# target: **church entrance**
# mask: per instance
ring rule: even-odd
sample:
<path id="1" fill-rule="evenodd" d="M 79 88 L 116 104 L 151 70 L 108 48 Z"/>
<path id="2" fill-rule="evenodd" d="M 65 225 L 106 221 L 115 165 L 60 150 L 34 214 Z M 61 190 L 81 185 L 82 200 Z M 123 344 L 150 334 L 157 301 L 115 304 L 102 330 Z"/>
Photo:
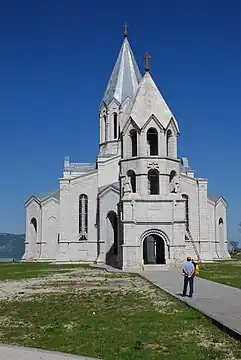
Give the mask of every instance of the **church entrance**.
<path id="1" fill-rule="evenodd" d="M 144 264 L 166 264 L 165 253 L 165 244 L 163 238 L 158 235 L 154 234 L 153 235 L 149 235 L 144 239 L 143 244 L 143 256 Z"/>
<path id="2" fill-rule="evenodd" d="M 107 237 L 106 242 L 108 247 L 106 255 L 106 262 L 108 265 L 115 266 L 118 253 L 118 220 L 117 215 L 115 211 L 110 211 L 107 215 Z"/>

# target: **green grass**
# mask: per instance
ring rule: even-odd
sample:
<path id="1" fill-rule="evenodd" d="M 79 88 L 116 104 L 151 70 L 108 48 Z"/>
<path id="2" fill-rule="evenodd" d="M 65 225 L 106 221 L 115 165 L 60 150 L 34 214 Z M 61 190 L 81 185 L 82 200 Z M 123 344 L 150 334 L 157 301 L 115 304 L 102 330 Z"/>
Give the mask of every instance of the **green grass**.
<path id="1" fill-rule="evenodd" d="M 240 288 L 241 288 L 241 262 L 239 262 L 241 259 L 239 255 L 232 261 L 221 261 L 208 264 L 205 264 L 201 265 L 200 270 L 200 276 L 209 280 L 235 287 Z M 234 261 L 237 260 L 239 260 L 239 261 Z"/>
<path id="2" fill-rule="evenodd" d="M 11 262 L 13 263 L 0 263 L 0 281 L 7 280 L 17 280 L 36 277 L 45 276 L 51 272 L 60 271 L 67 269 L 79 267 L 84 267 L 86 268 L 90 266 L 87 264 L 80 265 L 78 264 L 59 264 L 59 265 L 44 263 L 28 263 L 30 262 L 22 263 L 17 263 Z"/>
<path id="3" fill-rule="evenodd" d="M 34 295 L 30 297 L 13 299 L 6 301 L 0 301 L 0 342 L 9 343 L 54 350 L 95 357 L 110 360 L 188 360 L 193 358 L 200 360 L 212 359 L 221 360 L 241 358 L 241 343 L 234 340 L 213 326 L 204 316 L 138 277 L 128 275 L 116 274 L 96 273 L 89 270 L 89 279 L 85 272 L 86 289 L 79 282 L 81 275 L 75 276 L 64 293 L 55 293 Z M 100 288 L 94 290 L 90 288 L 91 279 Z M 61 281 L 55 284 L 58 290 L 61 286 Z M 109 286 L 115 284 L 115 290 Z"/>

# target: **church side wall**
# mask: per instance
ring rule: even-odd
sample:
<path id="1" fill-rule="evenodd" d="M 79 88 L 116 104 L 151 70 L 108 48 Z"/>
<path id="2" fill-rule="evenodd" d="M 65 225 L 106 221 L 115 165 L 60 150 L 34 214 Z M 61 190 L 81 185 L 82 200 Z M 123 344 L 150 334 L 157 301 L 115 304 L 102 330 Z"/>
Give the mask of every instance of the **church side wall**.
<path id="1" fill-rule="evenodd" d="M 119 193 L 111 189 L 102 196 L 100 196 L 99 205 L 99 226 L 100 228 L 99 233 L 100 251 L 100 260 L 106 262 L 106 256 L 111 250 L 114 244 L 114 230 L 109 218 L 108 217 L 109 212 L 114 212 L 118 217 L 118 212 L 117 205 L 119 201 Z"/>
<path id="2" fill-rule="evenodd" d="M 198 198 L 198 192 L 196 180 L 189 178 L 180 176 L 180 191 L 182 195 L 187 195 L 188 197 L 188 208 L 189 224 L 189 228 L 190 232 L 198 250 L 199 250 L 199 219 Z M 186 240 L 186 244 L 188 248 L 192 249 L 192 244 L 187 241 Z"/>
<path id="3" fill-rule="evenodd" d="M 25 252 L 23 256 L 24 261 L 25 260 L 38 258 L 39 254 L 39 245 L 41 241 L 41 209 L 40 205 L 37 201 L 33 199 L 26 207 L 26 225 L 25 248 Z M 33 220 L 36 219 L 36 227 L 35 229 L 34 224 Z"/>
<path id="4" fill-rule="evenodd" d="M 120 156 L 119 156 L 104 162 L 99 161 L 98 164 L 98 186 L 100 187 L 108 185 L 118 181 L 119 179 L 119 165 Z"/>
<path id="5" fill-rule="evenodd" d="M 212 202 L 208 201 L 208 206 L 209 222 L 208 227 L 209 225 L 209 232 L 210 250 L 211 254 L 213 258 L 218 258 L 219 256 L 219 247 L 218 240 L 216 237 L 216 231 L 215 226 L 216 222 L 215 217 L 215 204 Z"/>
<path id="6" fill-rule="evenodd" d="M 42 259 L 52 259 L 50 260 L 56 259 L 56 255 L 58 244 L 59 222 L 59 202 L 53 199 L 50 199 L 42 205 L 42 237 L 40 257 Z"/>
<path id="7" fill-rule="evenodd" d="M 218 243 L 219 257 L 224 259 L 226 258 L 230 258 L 230 255 L 228 251 L 227 227 L 227 210 L 223 202 L 221 200 L 216 203 L 215 210 L 215 216 L 216 234 Z"/>
<path id="8" fill-rule="evenodd" d="M 60 236 L 59 249 L 57 257 L 57 261 L 81 261 L 86 262 L 91 261 L 95 261 L 97 256 L 97 194 L 98 190 L 97 177 L 97 171 L 96 173 L 85 176 L 87 177 L 71 180 L 60 179 Z M 88 197 L 88 240 L 79 240 L 79 196 L 85 193 Z"/>

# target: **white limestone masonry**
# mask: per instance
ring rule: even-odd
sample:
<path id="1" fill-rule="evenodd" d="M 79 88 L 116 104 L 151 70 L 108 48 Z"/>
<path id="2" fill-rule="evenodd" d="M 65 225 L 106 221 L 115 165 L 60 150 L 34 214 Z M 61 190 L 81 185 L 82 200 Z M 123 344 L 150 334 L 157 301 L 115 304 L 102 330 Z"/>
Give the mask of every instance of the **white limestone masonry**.
<path id="1" fill-rule="evenodd" d="M 59 190 L 30 197 L 26 202 L 26 239 L 23 260 L 39 261 L 103 263 L 124 269 L 143 269 L 164 268 L 177 265 L 189 255 L 198 260 L 209 261 L 216 259 L 228 259 L 226 212 L 228 204 L 223 197 L 208 195 L 208 180 L 204 178 L 196 178 L 194 170 L 189 166 L 188 159 L 178 157 L 178 146 L 179 126 L 148 70 L 142 78 L 128 40 L 125 38 L 99 109 L 100 125 L 99 153 L 95 163 L 73 163 L 69 157 L 65 158 L 62 178 L 59 179 Z"/>

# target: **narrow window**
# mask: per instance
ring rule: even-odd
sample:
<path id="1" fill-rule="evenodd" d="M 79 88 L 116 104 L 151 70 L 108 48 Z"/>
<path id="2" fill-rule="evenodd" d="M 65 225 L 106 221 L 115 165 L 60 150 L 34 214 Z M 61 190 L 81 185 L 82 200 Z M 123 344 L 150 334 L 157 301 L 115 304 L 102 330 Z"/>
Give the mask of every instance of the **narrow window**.
<path id="1" fill-rule="evenodd" d="M 130 179 L 130 181 L 133 193 L 136 193 L 136 175 L 134 171 L 132 170 L 128 170 L 127 175 Z"/>
<path id="2" fill-rule="evenodd" d="M 137 134 L 136 130 L 132 129 L 130 132 L 131 141 L 132 151 L 132 157 L 137 156 Z"/>
<path id="3" fill-rule="evenodd" d="M 117 113 L 114 113 L 113 116 L 113 124 L 114 130 L 113 128 L 114 132 L 113 130 L 114 134 L 114 139 L 117 139 L 118 136 L 117 131 L 118 127 L 117 118 Z"/>
<path id="4" fill-rule="evenodd" d="M 36 218 L 33 217 L 31 220 L 31 224 L 32 224 L 36 233 L 37 233 L 37 222 Z"/>
<path id="5" fill-rule="evenodd" d="M 149 153 L 151 156 L 156 155 L 158 155 L 158 133 L 156 129 L 152 128 L 150 128 L 147 132 L 147 141 L 149 145 Z"/>
<path id="6" fill-rule="evenodd" d="M 171 184 L 171 182 L 176 175 L 176 171 L 172 170 L 170 173 L 169 177 L 169 181 Z"/>
<path id="7" fill-rule="evenodd" d="M 172 142 L 170 142 L 172 134 L 171 130 L 170 129 L 167 131 L 166 140 L 166 153 L 168 157 L 170 156 L 171 152 L 171 148 L 170 143 Z"/>
<path id="8" fill-rule="evenodd" d="M 107 137 L 108 135 L 107 130 L 108 132 L 107 125 L 107 118 L 105 114 L 103 118 L 104 118 L 104 142 L 107 142 Z"/>
<path id="9" fill-rule="evenodd" d="M 87 195 L 83 194 L 79 196 L 79 239 L 82 240 L 87 240 L 88 228 L 88 199 Z"/>
<path id="10" fill-rule="evenodd" d="M 150 169 L 148 173 L 148 183 L 149 193 L 154 195 L 155 194 L 159 194 L 159 174 L 158 170 L 154 169 Z"/>
<path id="11" fill-rule="evenodd" d="M 182 197 L 185 201 L 185 220 L 186 230 L 189 231 L 189 200 L 188 195 L 184 194 L 183 193 Z"/>
<path id="12" fill-rule="evenodd" d="M 222 225 L 223 223 L 223 219 L 221 218 L 219 218 L 219 225 Z"/>

